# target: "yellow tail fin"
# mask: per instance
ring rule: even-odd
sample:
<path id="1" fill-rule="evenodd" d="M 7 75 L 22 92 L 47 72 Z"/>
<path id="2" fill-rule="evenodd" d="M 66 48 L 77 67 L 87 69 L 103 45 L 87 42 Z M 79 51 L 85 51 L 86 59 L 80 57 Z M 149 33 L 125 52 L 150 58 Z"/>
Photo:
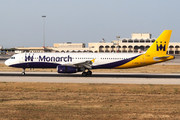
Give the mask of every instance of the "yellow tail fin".
<path id="1" fill-rule="evenodd" d="M 169 43 L 169 42 L 171 35 L 172 30 L 164 30 L 162 33 L 150 47 L 147 51 L 146 54 L 152 54 L 161 55 L 165 55 L 167 51 Z"/>

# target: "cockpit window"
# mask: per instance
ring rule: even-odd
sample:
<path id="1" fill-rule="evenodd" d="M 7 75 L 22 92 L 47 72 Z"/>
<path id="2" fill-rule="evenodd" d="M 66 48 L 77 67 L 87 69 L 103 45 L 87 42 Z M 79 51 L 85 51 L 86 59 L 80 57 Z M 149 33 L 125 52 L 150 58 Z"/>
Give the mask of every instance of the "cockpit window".
<path id="1" fill-rule="evenodd" d="M 15 57 L 11 57 L 11 59 L 15 59 Z"/>

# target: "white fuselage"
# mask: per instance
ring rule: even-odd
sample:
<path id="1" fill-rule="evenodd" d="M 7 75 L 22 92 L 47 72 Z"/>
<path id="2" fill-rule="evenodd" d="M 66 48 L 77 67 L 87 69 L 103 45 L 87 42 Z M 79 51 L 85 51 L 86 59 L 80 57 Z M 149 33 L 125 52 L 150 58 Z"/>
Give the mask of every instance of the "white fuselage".
<path id="1" fill-rule="evenodd" d="M 132 53 L 22 53 L 20 54 L 16 54 L 14 55 L 4 63 L 8 66 L 23 68 L 56 68 L 57 65 L 63 65 L 72 64 L 72 65 L 85 62 L 86 61 L 90 61 L 94 59 L 94 61 L 92 65 L 92 68 L 98 68 L 98 66 L 102 66 L 99 68 L 110 68 L 109 64 L 115 63 L 117 64 L 111 67 L 113 68 L 122 64 L 121 62 L 125 63 L 127 60 L 127 62 L 132 60 L 133 58 L 138 56 L 142 54 Z M 118 61 L 120 64 L 117 63 Z M 43 65 L 40 65 L 41 64 Z"/>

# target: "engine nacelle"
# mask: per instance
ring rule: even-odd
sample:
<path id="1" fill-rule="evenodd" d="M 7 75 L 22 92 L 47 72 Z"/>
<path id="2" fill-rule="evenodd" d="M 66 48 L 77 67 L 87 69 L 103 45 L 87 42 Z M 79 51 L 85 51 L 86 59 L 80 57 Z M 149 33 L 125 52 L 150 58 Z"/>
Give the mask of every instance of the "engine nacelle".
<path id="1" fill-rule="evenodd" d="M 76 73 L 77 72 L 77 68 L 75 67 L 67 66 L 63 66 L 59 65 L 58 67 L 57 65 L 57 72 L 60 73 Z"/>

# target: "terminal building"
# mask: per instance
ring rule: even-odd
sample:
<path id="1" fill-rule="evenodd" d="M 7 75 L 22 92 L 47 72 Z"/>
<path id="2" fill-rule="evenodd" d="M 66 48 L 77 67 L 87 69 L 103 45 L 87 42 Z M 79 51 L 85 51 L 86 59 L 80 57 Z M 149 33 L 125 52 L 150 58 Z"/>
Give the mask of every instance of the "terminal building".
<path id="1" fill-rule="evenodd" d="M 49 47 L 43 48 L 44 47 L 32 48 L 26 48 L 24 47 L 16 48 L 16 51 L 21 52 L 58 52 L 65 53 L 69 52 L 74 53 L 83 53 L 87 52 L 96 53 L 112 53 L 116 52 L 121 53 L 134 53 L 146 51 L 152 44 L 156 39 L 157 38 L 152 38 L 150 33 L 132 33 L 131 38 L 123 38 L 116 40 L 114 40 L 110 42 L 105 42 L 103 39 L 101 42 L 93 43 L 88 43 L 88 48 L 87 46 L 86 48 L 84 43 L 73 43 L 69 42 L 65 43 L 54 43 L 53 47 Z M 176 42 L 170 42 L 169 45 L 168 49 L 167 54 L 180 54 L 180 43 Z"/>

